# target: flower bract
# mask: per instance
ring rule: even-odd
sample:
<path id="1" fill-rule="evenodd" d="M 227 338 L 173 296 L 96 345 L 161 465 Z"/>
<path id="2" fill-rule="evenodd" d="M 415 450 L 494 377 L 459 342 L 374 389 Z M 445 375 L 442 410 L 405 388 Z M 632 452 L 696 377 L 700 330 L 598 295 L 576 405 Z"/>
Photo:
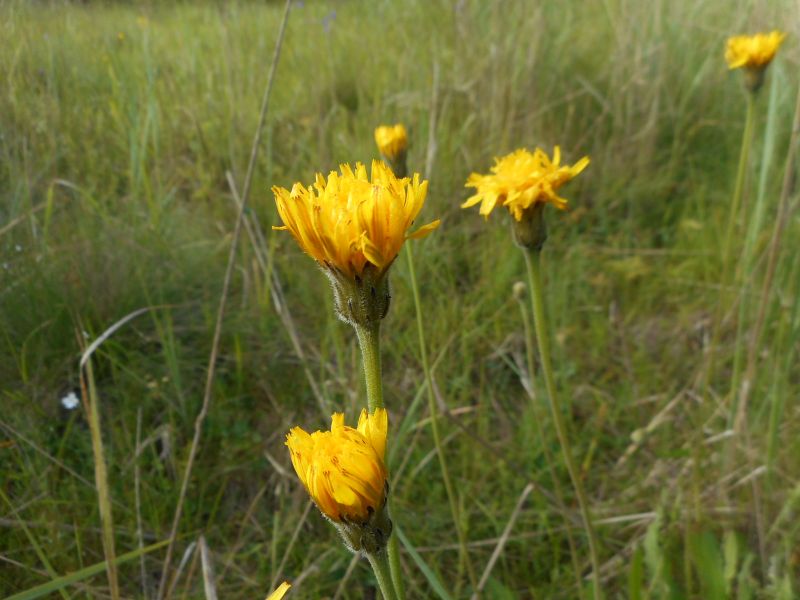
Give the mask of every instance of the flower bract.
<path id="1" fill-rule="evenodd" d="M 552 159 L 542 150 L 537 148 L 534 152 L 523 149 L 519 149 L 504 157 L 495 159 L 495 164 L 488 175 L 472 173 L 464 186 L 475 188 L 475 194 L 462 204 L 462 208 L 467 208 L 480 203 L 480 213 L 486 217 L 498 206 L 505 206 L 517 221 L 521 221 L 525 211 L 537 204 L 550 203 L 560 209 L 566 208 L 568 201 L 557 194 L 559 188 L 576 176 L 589 164 L 589 157 L 584 157 L 572 166 L 560 164 L 560 148 L 556 145 Z"/>
<path id="2" fill-rule="evenodd" d="M 388 423 L 386 409 L 378 409 L 370 415 L 363 409 L 356 428 L 344 425 L 344 414 L 338 413 L 333 414 L 330 431 L 317 431 L 310 434 L 299 427 L 293 428 L 287 436 L 286 444 L 289 448 L 293 465 L 301 481 L 320 510 L 335 523 L 349 522 L 364 523 L 377 511 L 382 509 L 386 499 L 387 473 L 384 461 Z"/>
<path id="3" fill-rule="evenodd" d="M 423 206 L 426 196 L 428 184 L 415 173 L 412 178 L 397 178 L 386 164 L 380 161 L 373 161 L 370 176 L 363 164 L 357 163 L 354 169 L 346 164 L 340 166 L 340 172 L 331 172 L 326 179 L 322 174 L 317 174 L 315 183 L 307 187 L 297 182 L 290 190 L 276 186 L 272 188 L 279 213 L 284 225 L 275 229 L 289 230 L 302 248 L 324 267 L 350 278 L 360 276 L 368 265 L 373 265 L 379 276 L 389 267 L 398 254 L 406 239 L 424 237 L 439 226 L 439 220 L 434 221 L 409 234 L 409 230 Z"/>

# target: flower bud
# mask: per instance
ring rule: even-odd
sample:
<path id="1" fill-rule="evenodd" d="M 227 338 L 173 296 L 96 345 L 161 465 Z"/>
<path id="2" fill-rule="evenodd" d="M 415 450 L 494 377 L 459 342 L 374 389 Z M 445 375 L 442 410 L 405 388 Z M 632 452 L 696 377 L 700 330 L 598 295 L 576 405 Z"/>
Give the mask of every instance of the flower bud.
<path id="1" fill-rule="evenodd" d="M 385 547 L 392 532 L 392 526 L 387 507 L 388 489 L 387 472 L 384 461 L 388 423 L 386 409 L 378 409 L 370 416 L 362 409 L 357 428 L 345 426 L 343 413 L 333 414 L 330 431 L 317 431 L 310 434 L 299 427 L 293 428 L 287 436 L 286 444 L 290 450 L 292 462 L 298 476 L 311 497 L 324 516 L 334 524 L 350 550 L 377 553 Z"/>

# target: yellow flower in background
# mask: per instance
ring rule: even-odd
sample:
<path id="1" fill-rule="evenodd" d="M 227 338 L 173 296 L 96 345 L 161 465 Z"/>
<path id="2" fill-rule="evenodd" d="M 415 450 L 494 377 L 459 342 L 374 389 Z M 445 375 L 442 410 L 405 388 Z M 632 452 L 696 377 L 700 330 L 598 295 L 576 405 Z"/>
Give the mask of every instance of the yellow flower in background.
<path id="1" fill-rule="evenodd" d="M 408 142 L 408 138 L 406 129 L 403 124 L 397 124 L 395 125 L 383 125 L 376 128 L 374 133 L 375 141 L 382 155 L 391 161 L 395 161 L 406 153 Z"/>
<path id="2" fill-rule="evenodd" d="M 764 69 L 773 59 L 786 34 L 776 30 L 769 33 L 761 33 L 750 36 L 744 35 L 732 37 L 728 39 L 726 47 L 725 57 L 730 69 L 744 68 L 757 69 Z"/>
<path id="3" fill-rule="evenodd" d="M 317 431 L 310 434 L 299 427 L 293 428 L 287 436 L 286 444 L 289 448 L 293 465 L 301 481 L 320 510 L 335 523 L 365 523 L 384 506 L 387 492 L 387 472 L 384 462 L 388 424 L 388 417 L 385 409 L 377 409 L 371 416 L 363 409 L 355 429 L 344 424 L 344 414 L 338 413 L 332 415 L 331 431 Z"/>
<path id="4" fill-rule="evenodd" d="M 517 221 L 521 221 L 526 210 L 535 205 L 549 203 L 560 209 L 566 208 L 568 201 L 557 194 L 558 189 L 580 173 L 589 163 L 589 157 L 584 157 L 572 166 L 560 164 L 560 148 L 556 145 L 552 161 L 544 151 L 538 148 L 532 153 L 525 149 L 519 149 L 504 157 L 495 159 L 495 164 L 491 169 L 491 174 L 485 175 L 474 173 L 469 176 L 465 186 L 475 188 L 475 194 L 462 204 L 462 209 L 481 203 L 479 212 L 487 218 L 496 206 L 506 206 Z"/>
<path id="5" fill-rule="evenodd" d="M 287 582 L 283 582 L 279 587 L 266 598 L 266 600 L 281 600 L 292 585 Z"/>
<path id="6" fill-rule="evenodd" d="M 302 248 L 325 268 L 331 269 L 352 279 L 362 275 L 367 265 L 373 265 L 379 276 L 391 265 L 406 239 L 424 237 L 440 225 L 437 219 L 411 233 L 407 233 L 424 204 L 429 183 L 416 174 L 411 178 L 397 178 L 385 163 L 373 160 L 369 178 L 364 164 L 357 163 L 354 170 L 348 164 L 340 165 L 340 173 L 332 171 L 327 179 L 321 174 L 317 174 L 315 183 L 308 187 L 296 182 L 291 191 L 277 186 L 272 188 L 279 213 L 284 225 L 274 229 L 289 230 Z"/>

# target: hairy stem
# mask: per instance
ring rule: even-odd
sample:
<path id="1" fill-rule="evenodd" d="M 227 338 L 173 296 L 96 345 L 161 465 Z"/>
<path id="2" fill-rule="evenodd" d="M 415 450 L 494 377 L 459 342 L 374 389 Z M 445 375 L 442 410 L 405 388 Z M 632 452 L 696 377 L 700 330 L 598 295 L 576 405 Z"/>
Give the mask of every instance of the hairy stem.
<path id="1" fill-rule="evenodd" d="M 599 564 L 596 538 L 587 499 L 582 482 L 573 459 L 565 424 L 557 398 L 551 360 L 549 339 L 545 323 L 545 313 L 540 270 L 540 252 L 536 250 L 525 250 L 524 253 L 531 292 L 531 299 L 541 364 L 551 412 L 563 455 L 579 505 L 585 531 L 588 541 L 594 581 L 593 596 L 595 600 L 600 600 L 601 596 L 599 580 Z"/>
<path id="2" fill-rule="evenodd" d="M 380 321 L 376 321 L 367 325 L 354 324 L 362 355 L 362 360 L 366 385 L 368 408 L 370 414 L 379 408 L 383 408 L 382 376 L 380 346 Z"/>
<path id="3" fill-rule="evenodd" d="M 384 600 L 399 600 L 392 585 L 389 574 L 390 570 L 388 557 L 386 551 L 382 551 L 378 553 L 365 553 L 372 567 Z"/>

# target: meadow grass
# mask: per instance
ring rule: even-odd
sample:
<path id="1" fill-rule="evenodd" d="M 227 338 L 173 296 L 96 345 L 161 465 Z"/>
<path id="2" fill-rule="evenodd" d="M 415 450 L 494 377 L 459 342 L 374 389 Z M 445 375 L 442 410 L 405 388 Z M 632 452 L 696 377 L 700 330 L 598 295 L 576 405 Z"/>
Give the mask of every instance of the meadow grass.
<path id="1" fill-rule="evenodd" d="M 514 512 L 515 523 L 486 581 L 486 598 L 588 598 L 587 547 L 554 430 L 546 416 L 543 380 L 528 374 L 525 337 L 512 287 L 525 273 L 523 258 L 510 242 L 506 220 L 460 210 L 467 175 L 518 146 L 560 146 L 570 162 L 589 154 L 593 163 L 567 191 L 573 210 L 550 213 L 543 269 L 557 382 L 600 541 L 601 578 L 607 598 L 792 598 L 797 596 L 800 432 L 796 367 L 800 328 L 796 215 L 787 221 L 750 390 L 746 435 L 731 436 L 734 406 L 729 389 L 737 351 L 756 319 L 767 252 L 777 211 L 797 89 L 798 8 L 791 1 L 619 1 L 554 3 L 410 0 L 403 2 L 294 2 L 246 214 L 254 236 L 243 236 L 226 313 L 211 406 L 185 504 L 173 568 L 180 568 L 173 598 L 203 597 L 203 566 L 213 561 L 218 595 L 226 599 L 262 597 L 282 577 L 296 582 L 295 597 L 360 598 L 375 581 L 366 561 L 355 562 L 309 503 L 291 468 L 283 437 L 291 426 L 324 427 L 333 409 L 356 416 L 365 395 L 356 338 L 334 315 L 325 279 L 285 233 L 270 231 L 277 218 L 269 186 L 311 181 L 315 172 L 375 157 L 372 129 L 381 122 L 405 122 L 411 132 L 409 167 L 431 179 L 423 223 L 439 216 L 443 227 L 413 248 L 443 447 L 459 510 L 451 511 L 433 445 L 411 283 L 405 259 L 392 267 L 392 310 L 383 324 L 384 393 L 392 424 L 389 455 L 394 513 L 406 540 L 401 556 L 411 598 L 433 598 L 435 577 L 464 598 L 472 594 L 451 515 L 458 513 L 472 565 L 480 576 Z M 203 387 L 236 208 L 224 172 L 244 176 L 282 10 L 281 3 L 36 4 L 12 0 L 0 5 L 0 335 L 4 360 L 0 361 L 0 594 L 11 595 L 105 560 L 90 427 L 83 409 L 65 410 L 59 399 L 80 387 L 79 362 L 83 347 L 132 311 L 147 308 L 101 345 L 91 357 L 118 556 L 168 537 Z M 723 314 L 711 387 L 703 387 L 704 364 L 720 294 L 721 255 L 746 106 L 739 74 L 728 72 L 721 53 L 728 35 L 777 27 L 790 31 L 757 102 L 754 143 L 743 208 L 733 239 L 735 256 L 748 249 Z M 163 547 L 118 564 L 122 597 L 153 598 L 161 575 Z M 109 581 L 102 571 L 65 589 L 67 597 L 109 597 Z M 577 587 L 565 524 L 570 522 L 584 581 Z M 565 498 L 563 511 L 553 489 L 549 459 Z M 516 514 L 517 501 L 530 482 L 535 487 Z M 542 405 L 532 407 L 525 384 Z"/>

